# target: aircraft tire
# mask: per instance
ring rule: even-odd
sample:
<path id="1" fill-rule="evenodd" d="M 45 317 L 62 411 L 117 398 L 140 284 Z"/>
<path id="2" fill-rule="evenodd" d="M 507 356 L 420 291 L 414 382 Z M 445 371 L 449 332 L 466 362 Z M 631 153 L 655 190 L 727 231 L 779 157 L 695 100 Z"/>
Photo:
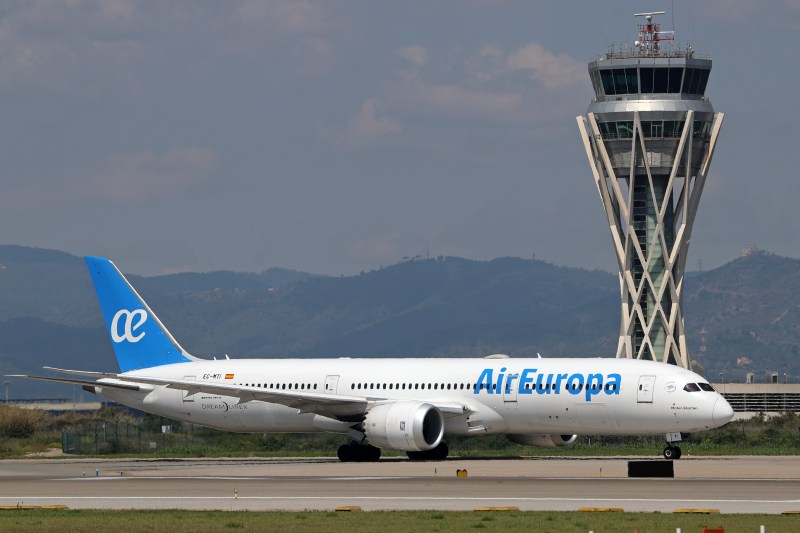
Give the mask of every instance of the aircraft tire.
<path id="1" fill-rule="evenodd" d="M 444 460 L 448 455 L 449 449 L 446 443 L 442 442 L 436 447 L 430 450 L 416 452 L 410 451 L 406 453 L 409 459 L 413 461 L 433 461 Z"/>
<path id="2" fill-rule="evenodd" d="M 354 446 L 347 444 L 343 444 L 338 448 L 337 453 L 338 458 L 342 462 L 351 462 L 355 460 L 353 450 Z"/>
<path id="3" fill-rule="evenodd" d="M 674 459 L 680 459 L 682 454 L 681 448 L 677 446 L 674 446 L 674 452 L 675 450 Z"/>
<path id="4" fill-rule="evenodd" d="M 381 449 L 370 445 L 366 445 L 362 446 L 359 446 L 360 450 L 359 451 L 361 455 L 359 461 L 362 462 L 375 462 L 379 461 L 381 454 Z"/>
<path id="5" fill-rule="evenodd" d="M 349 444 L 344 444 L 339 447 L 337 451 L 337 456 L 341 462 L 376 462 L 380 459 L 381 453 L 381 449 L 370 445 L 363 445 L 353 443 Z"/>
<path id="6" fill-rule="evenodd" d="M 663 457 L 668 460 L 678 459 L 679 453 L 680 452 L 676 452 L 676 447 L 674 447 L 670 445 L 668 445 L 663 451 Z"/>

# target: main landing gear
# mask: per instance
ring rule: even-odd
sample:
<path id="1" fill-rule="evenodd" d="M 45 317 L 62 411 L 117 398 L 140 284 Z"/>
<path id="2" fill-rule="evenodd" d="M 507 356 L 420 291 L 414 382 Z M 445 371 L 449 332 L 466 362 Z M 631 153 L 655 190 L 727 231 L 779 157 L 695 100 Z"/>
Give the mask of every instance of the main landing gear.
<path id="1" fill-rule="evenodd" d="M 343 444 L 338 448 L 337 455 L 341 462 L 376 462 L 380 459 L 381 453 L 381 449 L 367 444 L 359 444 L 354 441 L 347 444 Z M 442 442 L 436 447 L 430 450 L 417 452 L 410 451 L 406 452 L 409 459 L 413 461 L 433 461 L 444 460 L 448 455 L 449 449 L 446 443 Z"/>
<path id="2" fill-rule="evenodd" d="M 667 445 L 663 451 L 663 457 L 668 460 L 678 460 L 681 456 L 681 448 L 673 443 L 680 442 L 684 436 L 681 432 L 672 432 L 666 434 Z"/>
<path id="3" fill-rule="evenodd" d="M 409 459 L 413 461 L 433 461 L 444 460 L 447 456 L 449 452 L 449 448 L 445 442 L 441 442 L 438 446 L 430 450 L 416 452 L 410 451 L 406 453 Z"/>
<path id="4" fill-rule="evenodd" d="M 381 449 L 370 445 L 362 444 L 352 443 L 342 445 L 338 448 L 337 455 L 341 462 L 376 462 L 380 459 L 381 453 Z"/>

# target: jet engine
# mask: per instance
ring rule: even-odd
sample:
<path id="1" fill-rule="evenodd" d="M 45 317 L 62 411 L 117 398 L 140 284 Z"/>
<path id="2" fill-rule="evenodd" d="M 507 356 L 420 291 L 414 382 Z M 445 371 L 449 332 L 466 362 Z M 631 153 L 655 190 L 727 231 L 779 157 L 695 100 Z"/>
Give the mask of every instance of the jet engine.
<path id="1" fill-rule="evenodd" d="M 444 419 L 442 413 L 434 406 L 428 403 L 413 401 L 400 401 L 379 405 L 369 410 L 363 422 L 363 431 L 370 444 L 377 447 L 405 451 L 424 451 L 432 449 L 439 445 L 444 435 Z"/>
<path id="2" fill-rule="evenodd" d="M 515 443 L 529 446 L 544 447 L 561 447 L 569 445 L 575 442 L 577 435 L 542 434 L 508 434 L 506 438 Z"/>

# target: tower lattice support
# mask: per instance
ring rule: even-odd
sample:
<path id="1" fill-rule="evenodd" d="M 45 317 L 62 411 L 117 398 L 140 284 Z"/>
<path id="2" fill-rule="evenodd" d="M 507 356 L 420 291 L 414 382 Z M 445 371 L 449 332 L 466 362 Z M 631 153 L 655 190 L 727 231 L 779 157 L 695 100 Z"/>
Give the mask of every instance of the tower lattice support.
<path id="1" fill-rule="evenodd" d="M 665 151 L 664 143 L 644 133 L 639 110 L 632 113 L 632 127 L 627 152 L 628 168 L 619 168 L 620 146 L 607 147 L 594 112 L 576 119 L 611 232 L 619 269 L 621 296 L 621 325 L 616 357 L 648 359 L 689 367 L 689 361 L 681 303 L 686 259 L 692 228 L 724 115 L 715 112 L 705 142 L 698 143 L 694 111 L 688 110 L 679 122 L 683 124 L 676 137 L 671 153 Z M 665 158 L 671 162 L 671 166 L 665 166 Z"/>

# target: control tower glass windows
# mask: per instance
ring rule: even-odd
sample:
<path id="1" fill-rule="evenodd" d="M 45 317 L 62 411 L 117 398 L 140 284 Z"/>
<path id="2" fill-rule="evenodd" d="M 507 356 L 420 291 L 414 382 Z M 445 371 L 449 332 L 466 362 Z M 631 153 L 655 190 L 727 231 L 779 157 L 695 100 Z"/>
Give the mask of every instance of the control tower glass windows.
<path id="1" fill-rule="evenodd" d="M 623 68 L 603 69 L 589 71 L 596 96 L 601 96 L 635 94 L 657 94 L 661 93 L 703 95 L 709 78 L 710 70 L 700 68 L 664 67 Z"/>
<path id="2" fill-rule="evenodd" d="M 642 136 L 647 139 L 656 138 L 678 138 L 682 135 L 684 126 L 684 121 L 662 121 L 641 121 Z M 633 137 L 633 121 L 619 121 L 617 122 L 609 122 L 597 123 L 602 139 L 628 139 Z M 706 121 L 694 121 L 693 124 L 692 136 L 697 139 L 706 139 L 710 138 L 711 123 Z"/>
<path id="3" fill-rule="evenodd" d="M 590 75 L 594 91 L 596 96 L 601 96 L 604 94 L 603 91 L 602 82 L 600 78 L 600 72 L 596 70 L 590 71 Z"/>
<path id="4" fill-rule="evenodd" d="M 663 68 L 654 68 L 653 93 L 668 93 L 668 85 L 669 69 Z"/>
<path id="5" fill-rule="evenodd" d="M 686 69 L 686 73 L 683 85 L 683 94 L 704 95 L 710 72 L 709 70 L 703 69 L 694 69 L 690 68 Z"/>
<path id="6" fill-rule="evenodd" d="M 607 95 L 615 95 L 614 83 L 613 74 L 611 70 L 601 70 L 600 72 L 604 93 Z"/>
<path id="7" fill-rule="evenodd" d="M 684 68 L 669 68 L 669 83 L 667 92 L 672 93 L 681 93 L 681 85 L 683 77 Z"/>
<path id="8" fill-rule="evenodd" d="M 640 68 L 640 77 L 641 79 L 640 84 L 642 93 L 649 94 L 653 93 L 653 86 L 654 68 Z"/>

